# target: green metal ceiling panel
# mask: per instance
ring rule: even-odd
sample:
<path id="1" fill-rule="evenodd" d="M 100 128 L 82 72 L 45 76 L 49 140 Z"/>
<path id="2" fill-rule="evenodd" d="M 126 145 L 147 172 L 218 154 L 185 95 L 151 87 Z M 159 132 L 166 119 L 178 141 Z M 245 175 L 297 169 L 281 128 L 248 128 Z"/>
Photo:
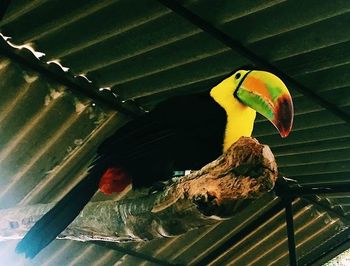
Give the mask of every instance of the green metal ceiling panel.
<path id="1" fill-rule="evenodd" d="M 46 54 L 40 62 L 28 51 L 9 48 L 34 65 L 58 59 L 63 66 L 71 68 L 68 74 L 51 64 L 49 68 L 60 77 L 54 81 L 49 77 L 9 60 L 4 55 L 0 60 L 0 148 L 0 166 L 2 170 L 0 182 L 0 208 L 57 200 L 81 178 L 96 146 L 124 120 L 110 109 L 112 103 L 102 104 L 111 94 L 104 95 L 97 104 L 83 95 L 85 90 L 89 98 L 100 94 L 100 87 L 109 87 L 124 100 L 132 99 L 145 108 L 152 108 L 154 104 L 170 96 L 208 90 L 234 68 L 253 62 L 155 0 L 122 0 L 86 1 L 38 0 L 32 1 L 12 0 L 0 24 L 1 33 L 10 37 L 13 44 L 29 44 L 37 50 Z M 350 2 L 346 0 L 326 1 L 279 0 L 235 1 L 188 0 L 178 2 L 264 59 L 268 61 L 336 107 L 346 115 L 350 115 L 349 67 L 350 63 Z M 108 248 L 89 243 L 83 244 L 70 241 L 57 241 L 31 262 L 18 262 L 26 265 L 112 265 L 117 262 L 127 265 L 182 264 L 194 265 L 211 260 L 213 265 L 288 265 L 287 246 L 282 211 L 278 212 L 260 227 L 239 239 L 240 232 L 250 221 L 263 215 L 261 211 L 275 209 L 278 201 L 270 194 L 261 200 L 251 203 L 241 215 L 212 227 L 199 229 L 179 237 L 126 246 L 126 250 L 132 250 L 134 255 L 118 252 L 118 244 Z M 293 95 L 296 115 L 294 129 L 289 138 L 282 140 L 271 125 L 262 117 L 257 118 L 254 134 L 260 141 L 271 146 L 279 164 L 281 175 L 293 178 L 304 184 L 327 183 L 350 184 L 350 126 L 332 110 L 321 105 L 289 83 Z M 320 256 L 345 239 L 338 237 L 348 234 L 350 197 L 345 193 L 294 203 L 298 257 L 302 263 L 309 263 L 314 255 Z M 6 254 L 9 263 L 17 258 L 12 252 L 15 242 L 0 245 L 0 255 Z M 63 77 L 82 86 L 80 92 L 70 92 L 66 85 L 60 83 Z M 84 74 L 93 84 L 75 78 L 78 74 Z M 100 194 L 95 199 L 105 199 Z"/>

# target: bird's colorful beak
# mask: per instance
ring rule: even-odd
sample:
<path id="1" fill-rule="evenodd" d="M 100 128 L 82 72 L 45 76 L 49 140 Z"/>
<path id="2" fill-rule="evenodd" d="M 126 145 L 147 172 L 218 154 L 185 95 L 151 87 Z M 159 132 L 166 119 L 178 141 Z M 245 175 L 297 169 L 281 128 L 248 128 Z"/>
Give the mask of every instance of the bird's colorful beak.
<path id="1" fill-rule="evenodd" d="M 241 83 L 234 93 L 237 98 L 244 104 L 252 108 L 272 122 L 279 132 L 282 137 L 287 137 L 291 130 L 293 122 L 294 111 L 293 110 L 293 105 L 291 96 L 286 86 L 283 81 L 273 74 L 265 71 L 252 70 L 252 71 L 247 72 L 241 81 Z"/>

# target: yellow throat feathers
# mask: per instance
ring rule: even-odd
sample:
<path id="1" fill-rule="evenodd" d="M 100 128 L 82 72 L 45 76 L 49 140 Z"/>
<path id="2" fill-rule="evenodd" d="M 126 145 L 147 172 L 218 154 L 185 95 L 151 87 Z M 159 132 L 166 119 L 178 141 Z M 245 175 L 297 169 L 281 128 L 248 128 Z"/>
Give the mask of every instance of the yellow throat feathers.
<path id="1" fill-rule="evenodd" d="M 227 117 L 225 132 L 223 143 L 223 150 L 224 152 L 234 143 L 242 136 L 250 137 L 252 133 L 254 125 L 254 121 L 256 116 L 256 111 L 249 107 L 243 104 L 237 99 L 234 96 L 234 90 L 238 87 L 233 76 L 223 80 L 223 81 L 213 88 L 210 92 L 211 97 L 225 110 Z"/>

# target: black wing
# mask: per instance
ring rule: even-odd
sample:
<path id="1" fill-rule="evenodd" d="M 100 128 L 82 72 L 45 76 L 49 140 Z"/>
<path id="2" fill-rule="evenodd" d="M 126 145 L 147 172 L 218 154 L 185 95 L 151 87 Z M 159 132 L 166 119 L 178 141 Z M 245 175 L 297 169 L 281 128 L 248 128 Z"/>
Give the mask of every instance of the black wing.
<path id="1" fill-rule="evenodd" d="M 27 257 L 33 257 L 57 237 L 75 218 L 98 189 L 98 181 L 108 167 L 115 165 L 122 165 L 129 173 L 133 181 L 133 186 L 147 186 L 158 180 L 170 177 L 174 168 L 180 170 L 195 169 L 214 159 L 221 153 L 223 136 L 226 120 L 224 111 L 207 95 L 193 95 L 173 98 L 162 103 L 149 114 L 128 123 L 101 144 L 98 150 L 96 159 L 87 176 L 80 182 L 61 200 L 33 226 L 17 246 L 16 251 L 25 253 Z"/>

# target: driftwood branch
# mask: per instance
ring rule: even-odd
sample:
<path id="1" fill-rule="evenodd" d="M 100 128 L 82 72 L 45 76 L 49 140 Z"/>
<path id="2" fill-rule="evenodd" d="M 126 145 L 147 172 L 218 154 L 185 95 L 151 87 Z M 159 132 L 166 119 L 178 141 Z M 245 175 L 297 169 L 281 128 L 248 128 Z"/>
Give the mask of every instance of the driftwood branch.
<path id="1" fill-rule="evenodd" d="M 273 155 L 268 146 L 259 144 L 254 138 L 241 138 L 223 155 L 200 170 L 168 182 L 163 190 L 141 198 L 112 201 L 93 202 L 88 204 L 74 221 L 60 234 L 59 238 L 79 240 L 79 241 L 98 240 L 116 242 L 150 240 L 159 237 L 165 237 L 182 234 L 192 229 L 215 223 L 219 219 L 230 217 L 237 213 L 236 203 L 243 199 L 256 199 L 273 188 L 277 175 L 277 167 Z M 51 208 L 54 204 L 41 204 L 10 209 L 0 210 L 0 240 L 13 239 L 20 239 L 39 218 Z"/>

